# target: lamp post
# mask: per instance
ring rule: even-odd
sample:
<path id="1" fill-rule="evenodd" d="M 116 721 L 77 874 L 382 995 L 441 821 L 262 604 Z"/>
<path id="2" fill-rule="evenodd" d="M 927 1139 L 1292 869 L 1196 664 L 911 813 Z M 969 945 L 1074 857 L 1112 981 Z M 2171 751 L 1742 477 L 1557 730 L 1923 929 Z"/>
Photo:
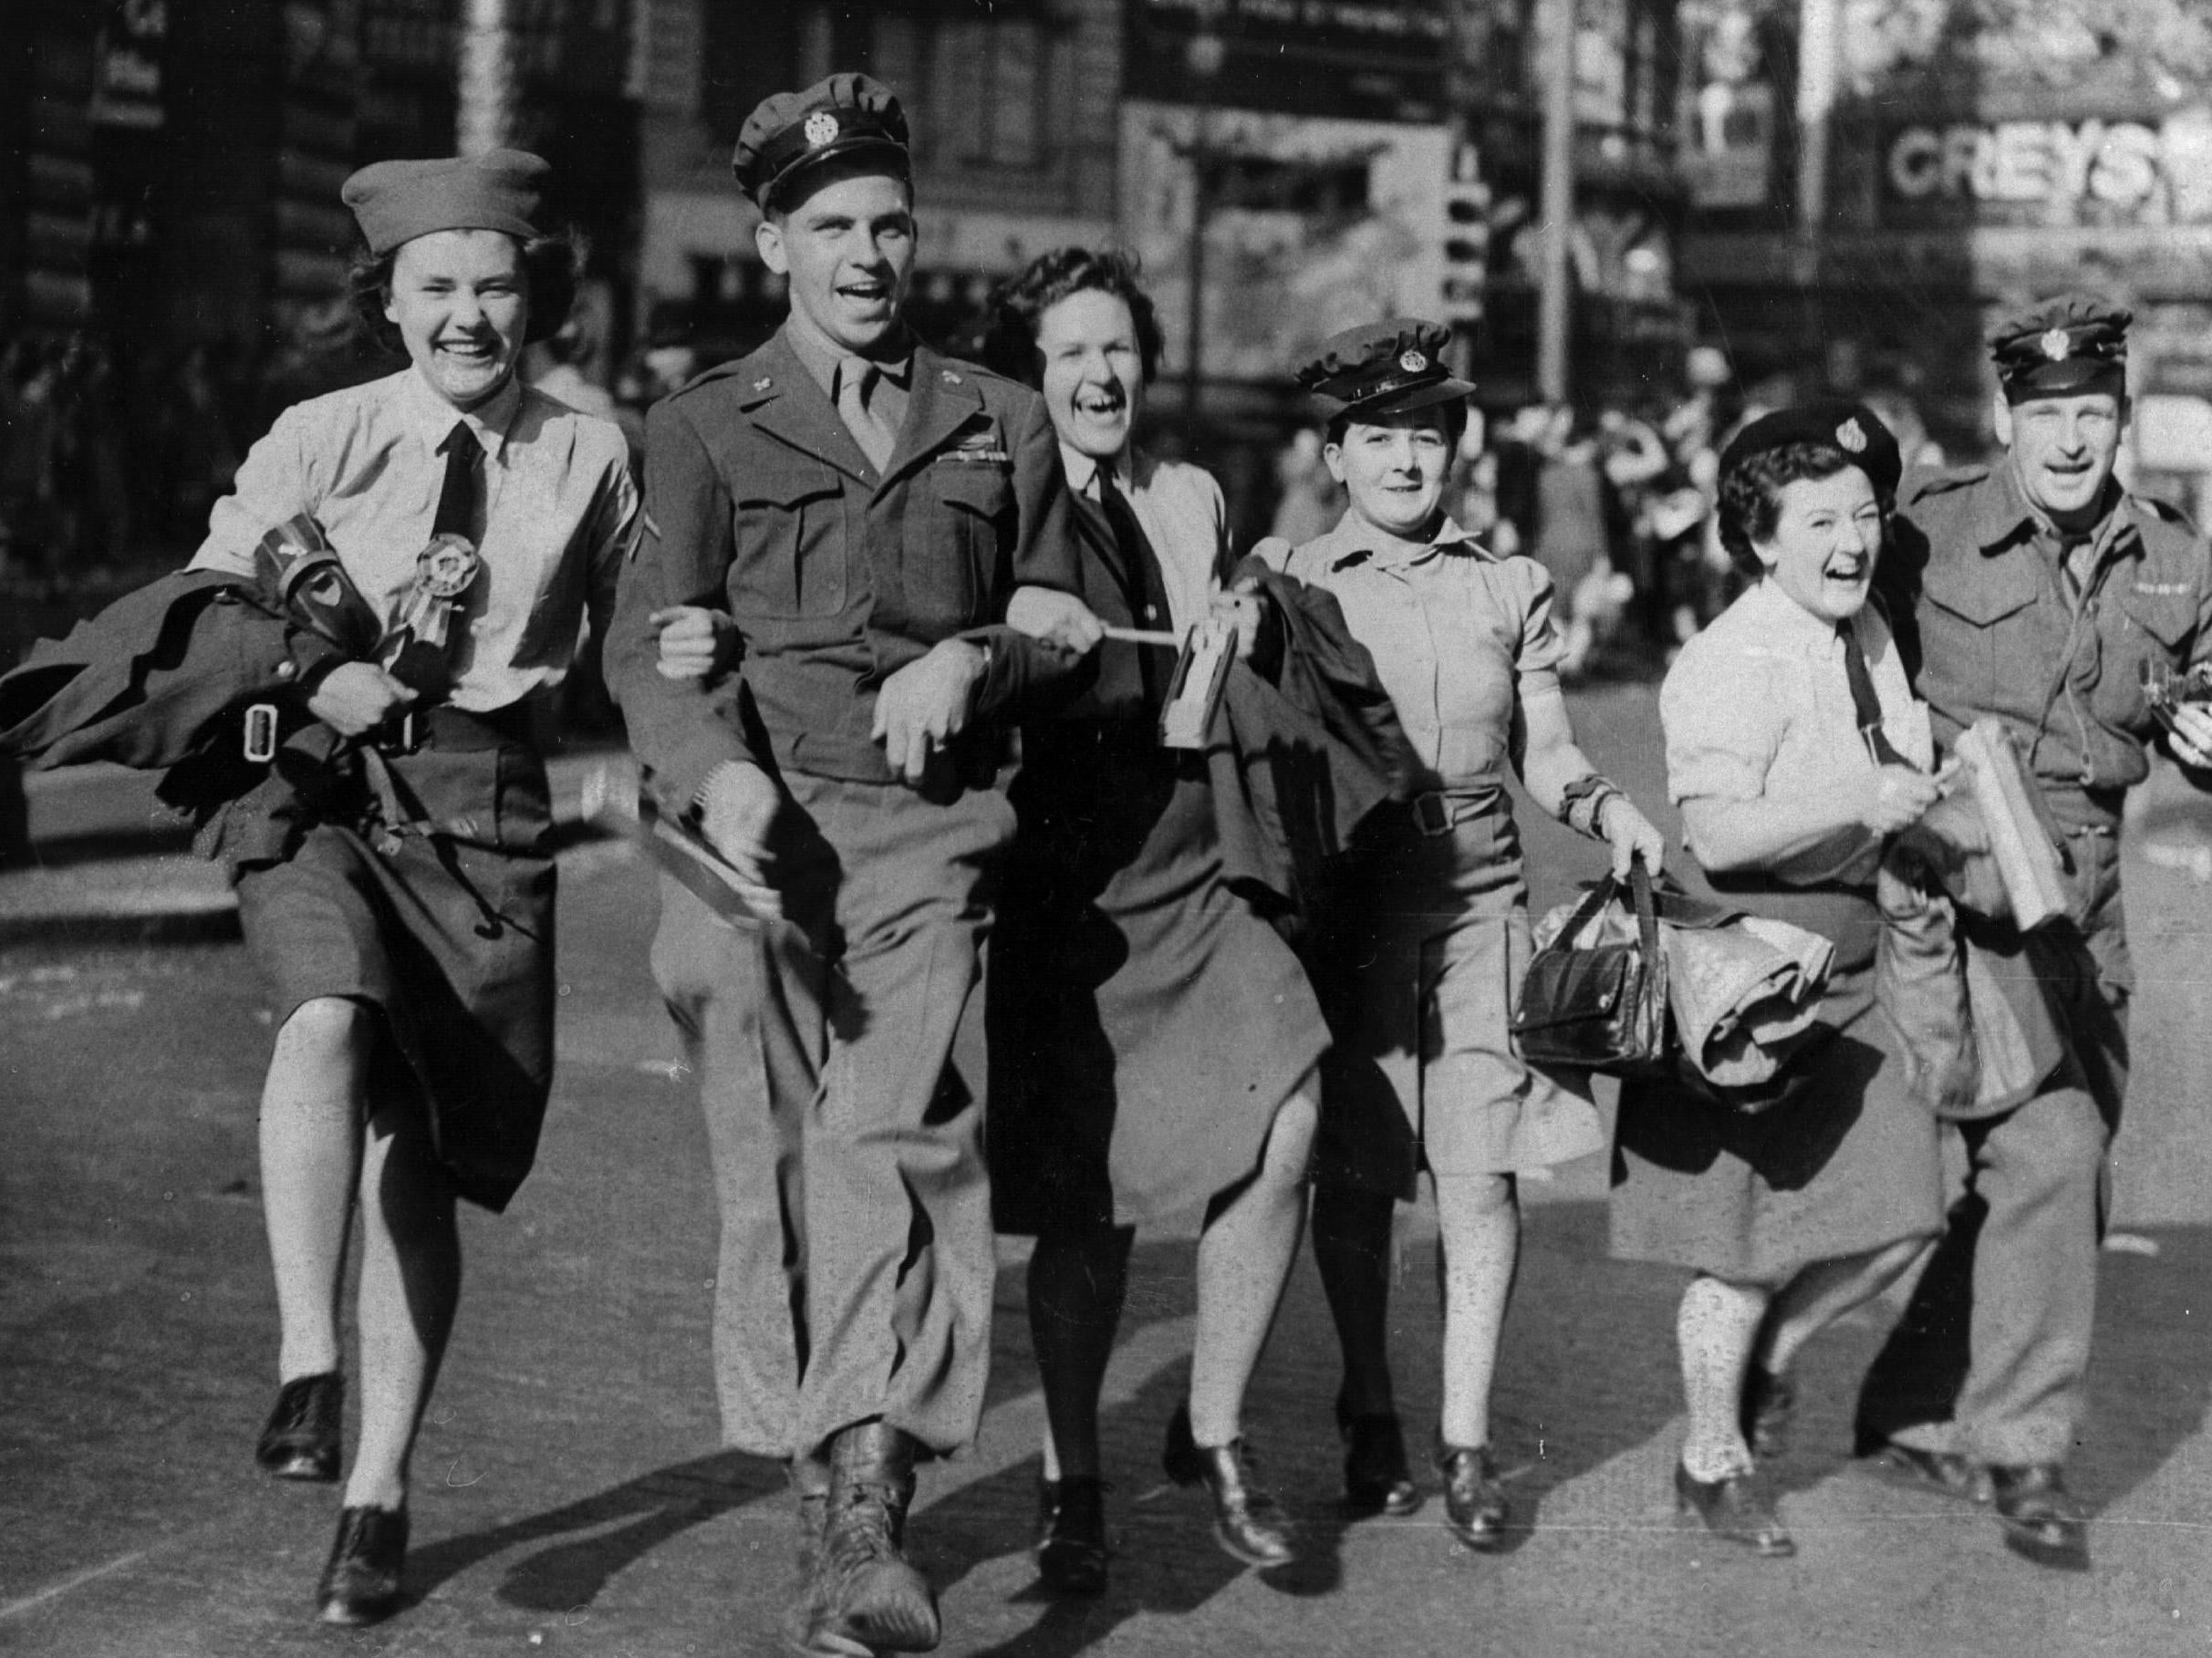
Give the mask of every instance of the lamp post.
<path id="1" fill-rule="evenodd" d="M 1542 398 L 1552 403 L 1565 403 L 1569 389 L 1568 354 L 1571 297 L 1570 240 L 1574 222 L 1575 61 L 1579 19 L 1576 0 L 1546 0 L 1553 20 L 1553 55 L 1546 67 L 1542 156 L 1541 205 L 1543 225 L 1539 298 L 1537 378 Z"/>
<path id="2" fill-rule="evenodd" d="M 1188 348 L 1184 399 L 1185 451 L 1195 457 L 1199 442 L 1203 361 L 1205 254 L 1207 225 L 1212 204 L 1212 176 L 1217 159 L 1209 134 L 1212 84 L 1226 60 L 1227 44 L 1210 25 L 1224 0 L 1213 0 L 1200 5 L 1199 28 L 1186 47 L 1186 65 L 1199 95 L 1194 104 L 1193 136 L 1186 152 L 1191 168 L 1191 221 L 1187 318 Z"/>

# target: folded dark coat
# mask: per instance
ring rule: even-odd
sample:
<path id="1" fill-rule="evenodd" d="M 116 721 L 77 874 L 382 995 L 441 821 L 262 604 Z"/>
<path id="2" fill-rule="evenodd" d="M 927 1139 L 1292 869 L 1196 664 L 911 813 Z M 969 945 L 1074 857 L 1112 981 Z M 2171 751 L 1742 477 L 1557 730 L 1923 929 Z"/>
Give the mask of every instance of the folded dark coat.
<path id="1" fill-rule="evenodd" d="M 1418 764 L 1369 652 L 1354 637 L 1333 594 L 1287 577 L 1248 557 L 1235 575 L 1256 577 L 1283 630 L 1280 666 L 1271 678 L 1240 665 L 1232 668 L 1207 751 L 1226 877 L 1265 914 L 1309 914 L 1322 891 L 1324 863 L 1348 847 L 1355 828 L 1376 805 L 1407 793 Z"/>
<path id="2" fill-rule="evenodd" d="M 36 769 L 105 761 L 145 770 L 167 769 L 199 751 L 244 705 L 286 693 L 295 677 L 286 621 L 265 606 L 251 583 L 226 572 L 188 571 L 161 577 L 117 600 L 60 640 L 39 640 L 21 665 L 0 679 L 0 751 Z"/>

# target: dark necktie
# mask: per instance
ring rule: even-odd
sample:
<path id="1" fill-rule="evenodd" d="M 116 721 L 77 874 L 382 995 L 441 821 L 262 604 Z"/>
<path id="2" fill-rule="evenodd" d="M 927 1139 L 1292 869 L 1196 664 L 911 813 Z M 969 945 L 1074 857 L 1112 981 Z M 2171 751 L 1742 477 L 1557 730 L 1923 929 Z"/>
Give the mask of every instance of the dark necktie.
<path id="1" fill-rule="evenodd" d="M 465 421 L 457 420 L 438 449 L 447 458 L 444 478 L 431 529 L 432 535 L 452 534 L 467 539 L 473 546 L 477 544 L 482 489 L 483 449 Z"/>
<path id="2" fill-rule="evenodd" d="M 1133 625 L 1152 631 L 1170 627 L 1171 613 L 1159 559 L 1126 495 L 1120 491 L 1110 468 L 1101 464 L 1096 472 L 1100 504 L 1120 554 L 1122 585 Z M 1164 695 L 1174 660 L 1158 648 L 1137 647 L 1139 671 L 1148 703 L 1157 704 Z"/>
<path id="3" fill-rule="evenodd" d="M 1857 726 L 1877 765 L 1907 765 L 1911 764 L 1888 739 L 1883 728 L 1883 714 L 1867 663 L 1852 622 L 1846 621 L 1837 624 L 1838 636 L 1843 647 L 1846 676 Z"/>

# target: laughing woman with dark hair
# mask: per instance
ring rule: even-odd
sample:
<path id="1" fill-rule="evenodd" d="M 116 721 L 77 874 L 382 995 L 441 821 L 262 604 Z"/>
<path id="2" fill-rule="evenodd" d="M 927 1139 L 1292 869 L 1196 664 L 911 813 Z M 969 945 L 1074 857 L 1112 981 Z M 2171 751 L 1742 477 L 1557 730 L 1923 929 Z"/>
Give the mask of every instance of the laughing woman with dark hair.
<path id="1" fill-rule="evenodd" d="M 1029 347 L 1028 375 L 1042 387 L 1075 505 L 1086 617 L 1075 644 L 1095 649 L 1095 678 L 1076 703 L 1023 729 L 1023 768 L 1009 791 L 1022 826 L 1007 868 L 989 979 L 992 1168 L 1000 1229 L 1036 1236 L 1028 1280 L 1030 1319 L 1049 1417 L 1039 1570 L 1051 1587 L 1096 1593 L 1106 1580 L 1097 1412 L 1137 1228 L 1201 1208 L 1193 1361 L 1188 1398 L 1168 1425 L 1168 1472 L 1211 1493 L 1217 1540 L 1237 1559 L 1263 1567 L 1289 1560 L 1293 1539 L 1278 1508 L 1250 1479 L 1239 1418 L 1243 1396 L 1272 1321 L 1304 1218 L 1304 1175 L 1317 1107 L 1312 1073 L 1325 1041 L 1319 1008 L 1291 948 L 1227 886 L 1204 756 L 1162 748 L 1157 731 L 1174 652 L 1096 636 L 1096 623 L 1179 635 L 1211 614 L 1231 621 L 1247 658 L 1259 633 L 1259 600 L 1222 588 L 1229 563 L 1222 494 L 1201 469 L 1152 460 L 1130 441 L 1160 347 L 1152 306 L 1124 258 L 1070 248 L 1041 256 L 1001 296 L 1002 317 Z"/>
<path id="2" fill-rule="evenodd" d="M 280 1322 L 279 1396 L 256 1449 L 259 1466 L 280 1479 L 336 1481 L 343 1461 L 338 1293 L 354 1213 L 363 1222 L 358 1294 L 360 1435 L 317 1602 L 325 1622 L 365 1624 L 400 1603 L 410 1455 L 455 1313 L 462 1275 L 455 1199 L 503 1209 L 530 1171 L 552 1070 L 554 867 L 542 744 L 586 617 L 603 628 L 639 514 L 619 431 L 522 386 L 515 370 L 524 343 L 558 329 L 575 291 L 573 246 L 541 233 L 537 208 L 548 169 L 537 157 L 503 150 L 470 160 L 379 162 L 353 175 L 343 191 L 365 240 L 353 290 L 364 320 L 410 358 L 401 372 L 288 409 L 244 461 L 192 564 L 253 576 L 265 535 L 309 519 L 357 593 L 368 653 L 302 632 L 271 782 L 230 808 L 216 853 L 231 865 L 247 943 L 273 987 L 278 1024 L 260 1107 L 260 1166 Z"/>
<path id="3" fill-rule="evenodd" d="M 1660 692 L 1670 794 L 1681 808 L 1687 843 L 1716 892 L 1735 907 L 1819 932 L 1835 946 L 1817 1046 L 1793 1062 L 1803 1091 L 1754 1115 L 1677 1087 L 1638 1080 L 1625 1086 L 1618 1118 L 1612 1228 L 1615 1254 L 1692 1269 L 1677 1326 L 1689 1426 L 1675 1480 L 1679 1506 L 1723 1538 L 1771 1557 L 1794 1553 L 1761 1466 L 1781 1451 L 1794 1395 L 1791 1363 L 1806 1341 L 1906 1271 L 1941 1221 L 1935 1118 L 1907 1092 L 1895 1035 L 1874 1004 L 1874 965 L 1881 927 L 1873 885 L 1885 838 L 1916 822 L 1938 797 L 1926 709 L 1915 699 L 1887 624 L 1867 602 L 1900 466 L 1894 440 L 1871 413 L 1854 403 L 1814 403 L 1784 410 L 1748 425 L 1721 457 L 1719 512 L 1723 544 L 1755 583 L 1682 651 Z"/>

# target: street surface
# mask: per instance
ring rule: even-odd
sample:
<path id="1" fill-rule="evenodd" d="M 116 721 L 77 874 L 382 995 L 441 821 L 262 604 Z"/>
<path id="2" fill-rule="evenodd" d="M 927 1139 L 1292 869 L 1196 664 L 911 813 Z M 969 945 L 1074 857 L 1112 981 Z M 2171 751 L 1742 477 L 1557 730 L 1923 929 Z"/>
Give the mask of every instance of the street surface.
<path id="1" fill-rule="evenodd" d="M 715 1223 L 699 1106 L 646 972 L 653 882 L 621 848 L 587 842 L 565 858 L 559 1073 L 538 1170 L 504 1218 L 467 1212 L 468 1277 L 458 1331 L 418 1454 L 406 1611 L 384 1627 L 342 1634 L 314 1625 L 310 1593 L 335 1522 L 335 1489 L 276 1486 L 254 1473 L 251 1444 L 275 1392 L 275 1320 L 256 1197 L 254 1115 L 270 1018 L 239 944 L 12 943 L 0 952 L 0 1652 L 59 1658 L 223 1658 L 319 1653 L 648 1658 L 765 1653 L 789 1570 L 789 1519 L 778 1468 L 720 1450 L 707 1353 Z M 1796 1560 L 1760 1562 L 1674 1520 L 1667 1478 L 1681 1432 L 1671 1332 L 1679 1274 L 1606 1259 L 1602 1158 L 1530 1185 L 1526 1249 L 1498 1386 L 1499 1447 L 1523 1528 L 1492 1559 L 1454 1549 L 1434 1496 L 1418 1517 L 1345 1527 L 1335 1516 L 1334 1343 L 1309 1266 L 1295 1280 L 1247 1415 L 1266 1477 L 1293 1504 L 1310 1552 L 1283 1573 L 1245 1572 L 1211 1546 L 1199 1497 L 1163 1487 L 1156 1457 L 1190 1338 L 1189 1238 L 1143 1241 L 1105 1428 L 1120 1550 L 1103 1600 L 1055 1604 L 1037 1597 L 1028 1552 L 1041 1409 L 1028 1360 L 1018 1249 L 1005 1249 L 992 1390 L 978 1450 L 924 1474 L 915 1551 L 943 1593 L 948 1653 L 1062 1658 L 1083 1654 L 2022 1654 L 2212 1653 L 2212 1449 L 2204 1421 L 2212 1368 L 2212 1181 L 2199 1114 L 2212 1071 L 2212 818 L 2165 787 L 2152 801 L 2127 871 L 2139 969 L 2136 1084 L 2116 1163 L 2122 1233 L 2105 1257 L 2093 1408 L 2072 1474 L 2097 1516 L 2089 1572 L 2043 1570 L 2009 1555 L 1987 1515 L 1882 1484 L 1847 1461 L 1851 1394 L 1885 1314 L 1849 1321 L 1808 1354 L 1797 1449 L 1781 1466 Z M 1425 1462 L 1438 1401 L 1429 1218 L 1407 1217 L 1395 1333 L 1408 1443 Z M 1654 689 L 1628 685 L 1576 696 L 1584 747 L 1650 810 L 1661 794 Z M 1597 866 L 1594 848 L 1529 824 L 1540 908 Z"/>

